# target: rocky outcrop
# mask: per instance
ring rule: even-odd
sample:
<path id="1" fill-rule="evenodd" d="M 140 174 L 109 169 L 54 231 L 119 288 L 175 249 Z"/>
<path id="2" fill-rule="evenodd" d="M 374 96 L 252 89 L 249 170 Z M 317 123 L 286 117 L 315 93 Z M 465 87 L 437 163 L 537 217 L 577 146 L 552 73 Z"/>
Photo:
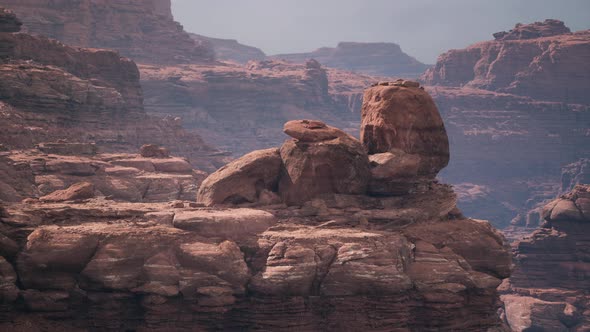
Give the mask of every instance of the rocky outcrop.
<path id="1" fill-rule="evenodd" d="M 69 1 L 21 0 L 2 1 L 2 5 L 14 11 L 23 20 L 25 32 L 42 35 L 59 40 L 70 45 L 85 47 L 115 49 L 125 56 L 142 63 L 190 63 L 211 61 L 214 57 L 213 51 L 208 44 L 194 41 L 183 29 L 181 25 L 174 21 L 171 13 L 170 0 L 130 0 L 120 1 L 98 0 Z"/>
<path id="2" fill-rule="evenodd" d="M 99 153 L 95 155 L 47 154 L 35 149 L 22 151 L 15 150 L 0 154 L 0 200 L 11 202 L 18 202 L 26 198 L 38 198 L 42 201 L 53 202 L 73 201 L 89 199 L 97 196 L 105 196 L 112 200 L 119 200 L 135 202 L 149 202 L 183 200 L 192 200 L 206 173 L 196 170 L 184 159 L 176 157 L 163 158 L 159 157 L 146 158 L 136 154 L 107 154 Z"/>
<path id="3" fill-rule="evenodd" d="M 588 254 L 588 246 L 590 235 L 590 187 L 586 185 L 579 185 L 571 192 L 548 204 L 542 212 L 546 222 L 543 227 L 522 240 L 516 246 L 515 258 L 517 266 L 509 281 L 500 288 L 503 294 L 505 318 L 513 330 L 518 331 L 537 329 L 556 331 L 584 331 L 590 328 L 590 298 L 587 291 L 590 287 L 590 258 Z"/>
<path id="4" fill-rule="evenodd" d="M 571 33 L 571 30 L 561 21 L 552 19 L 548 19 L 543 22 L 537 22 L 530 24 L 523 24 L 519 23 L 515 25 L 515 28 L 507 32 L 505 31 L 494 33 L 494 38 L 497 40 L 519 40 L 541 38 Z"/>
<path id="5" fill-rule="evenodd" d="M 402 51 L 399 45 L 392 43 L 371 43 L 341 42 L 334 48 L 325 47 L 309 53 L 291 54 L 283 54 L 272 56 L 272 58 L 285 60 L 297 63 L 303 63 L 309 59 L 315 59 L 323 65 L 330 67 L 362 73 L 375 76 L 394 77 L 416 77 L 423 73 L 430 66 L 420 62 Z"/>
<path id="6" fill-rule="evenodd" d="M 588 30 L 572 33 L 560 21 L 548 20 L 542 23 L 538 22 L 528 25 L 519 25 L 509 33 L 495 34 L 497 40 L 478 43 L 461 50 L 452 50 L 440 56 L 436 65 L 425 73 L 422 78 L 428 85 L 465 86 L 531 97 L 540 100 L 546 100 L 567 103 L 579 103 L 590 104 L 590 99 L 585 92 L 590 84 L 590 64 L 585 60 L 589 54 L 590 34 Z"/>
<path id="7" fill-rule="evenodd" d="M 407 154 L 415 156 L 418 160 L 418 175 L 434 178 L 449 162 L 449 143 L 444 125 L 434 101 L 424 90 L 419 88 L 418 82 L 401 81 L 381 83 L 365 91 L 361 116 L 361 142 L 370 154 L 383 153 L 399 150 Z"/>
<path id="8" fill-rule="evenodd" d="M 266 54 L 258 48 L 242 44 L 236 40 L 230 39 L 223 39 L 204 36 L 196 34 L 190 33 L 191 38 L 204 45 L 209 44 L 213 51 L 217 60 L 234 62 L 242 64 L 246 64 L 252 60 L 260 61 L 266 59 Z"/>

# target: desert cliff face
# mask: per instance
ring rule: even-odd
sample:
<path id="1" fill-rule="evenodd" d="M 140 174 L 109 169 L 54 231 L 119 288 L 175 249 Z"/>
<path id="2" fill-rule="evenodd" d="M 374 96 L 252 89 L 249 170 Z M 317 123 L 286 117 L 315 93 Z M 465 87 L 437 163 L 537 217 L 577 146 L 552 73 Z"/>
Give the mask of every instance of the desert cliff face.
<path id="1" fill-rule="evenodd" d="M 590 259 L 588 246 L 590 234 L 590 187 L 586 185 L 579 185 L 570 192 L 551 202 L 543 209 L 542 214 L 546 221 L 543 227 L 518 242 L 515 248 L 516 268 L 511 278 L 500 287 L 504 304 L 505 318 L 514 331 L 521 331 L 538 328 L 554 331 L 584 331 L 590 329 L 590 298 L 587 291 L 590 287 Z"/>
<path id="2" fill-rule="evenodd" d="M 590 49 L 589 31 L 570 32 L 560 21 L 548 20 L 527 25 L 519 25 L 509 32 L 496 34 L 496 40 L 479 43 L 460 50 L 452 50 L 440 56 L 436 65 L 422 76 L 446 121 L 452 146 L 451 164 L 442 175 L 445 180 L 458 185 L 463 208 L 468 215 L 491 220 L 499 227 L 509 226 L 536 228 L 541 221 L 538 211 L 547 202 L 560 193 L 562 167 L 590 155 L 588 130 L 590 119 L 590 103 L 585 92 L 590 86 L 590 72 L 586 58 Z"/>
<path id="3" fill-rule="evenodd" d="M 95 143 L 103 152 L 135 152 L 142 144 L 153 143 L 169 146 L 175 153 L 181 153 L 203 168 L 211 170 L 219 166 L 211 163 L 211 155 L 218 151 L 206 145 L 198 135 L 184 131 L 180 119 L 154 119 L 145 113 L 143 107 L 143 95 L 139 80 L 139 71 L 134 62 L 110 50 L 74 48 L 44 37 L 15 32 L 17 24 L 7 24 L 7 28 L 0 34 L 0 75 L 2 79 L 0 85 L 0 94 L 2 101 L 0 105 L 0 137 L 4 149 L 29 149 L 40 143 L 62 140 L 85 143 Z M 7 22 L 15 15 L 4 13 L 3 20 Z"/>
<path id="4" fill-rule="evenodd" d="M 75 1 L 69 0 L 50 1 L 46 0 L 8 0 L 1 3 L 12 10 L 23 20 L 25 32 L 40 34 L 74 46 L 115 49 L 125 56 L 142 63 L 190 63 L 211 61 L 214 56 L 212 49 L 207 45 L 196 42 L 183 30 L 181 25 L 174 21 L 171 13 L 170 0 L 126 0 L 122 1 L 92 0 Z"/>
<path id="5" fill-rule="evenodd" d="M 192 33 L 189 35 L 196 41 L 205 45 L 209 44 L 215 55 L 215 60 L 234 62 L 242 64 L 246 64 L 251 60 L 260 61 L 266 59 L 266 54 L 261 50 L 257 48 L 239 43 L 237 40 L 229 39 L 223 39 L 204 36 Z"/>
<path id="6" fill-rule="evenodd" d="M 375 76 L 392 77 L 407 77 L 411 78 L 416 77 L 423 73 L 430 66 L 420 62 L 402 51 L 399 45 L 391 43 L 367 43 L 341 42 L 335 48 L 325 47 L 309 53 L 291 54 L 281 54 L 272 56 L 272 58 L 285 60 L 297 63 L 302 63 L 310 59 L 314 59 L 326 66 Z"/>
<path id="7" fill-rule="evenodd" d="M 196 192 L 192 191 L 202 179 L 185 160 L 168 156 L 168 152 L 156 146 L 143 146 L 140 155 L 97 153 L 92 145 L 65 143 L 44 144 L 33 150 L 1 152 L 1 156 L 11 167 L 3 168 L 31 189 L 15 192 L 26 200 L 0 205 L 0 295 L 7 318 L 0 322 L 2 330 L 67 329 L 91 329 L 111 330 L 134 329 L 167 330 L 174 329 L 231 330 L 246 329 L 315 331 L 320 330 L 504 330 L 496 311 L 500 306 L 496 287 L 511 273 L 511 256 L 502 236 L 486 222 L 466 219 L 456 207 L 456 197 L 451 188 L 433 179 L 448 160 L 448 147 L 423 147 L 415 151 L 411 139 L 418 143 L 447 138 L 442 120 L 412 131 L 412 116 L 396 122 L 386 115 L 405 107 L 418 115 L 426 112 L 440 119 L 435 105 L 415 81 L 395 81 L 369 88 L 366 93 L 378 97 L 367 108 L 362 122 L 375 133 L 361 141 L 338 129 L 316 120 L 296 120 L 287 122 L 282 130 L 291 137 L 279 148 L 255 151 L 228 164 L 206 178 Z M 397 127 L 409 130 L 407 144 L 384 147 Z M 383 147 L 377 154 L 368 154 L 363 145 Z"/>
<path id="8" fill-rule="evenodd" d="M 548 20 L 543 23 L 535 23 L 528 25 L 517 25 L 514 30 L 493 41 L 482 42 L 460 50 L 452 50 L 440 56 L 436 65 L 427 71 L 423 77 L 427 85 L 462 86 L 531 97 L 535 99 L 553 101 L 569 104 L 590 104 L 590 98 L 586 92 L 590 79 L 586 73 L 590 72 L 590 64 L 586 60 L 590 54 L 590 31 L 581 31 L 573 33 L 560 22 L 556 23 L 552 20 Z"/>

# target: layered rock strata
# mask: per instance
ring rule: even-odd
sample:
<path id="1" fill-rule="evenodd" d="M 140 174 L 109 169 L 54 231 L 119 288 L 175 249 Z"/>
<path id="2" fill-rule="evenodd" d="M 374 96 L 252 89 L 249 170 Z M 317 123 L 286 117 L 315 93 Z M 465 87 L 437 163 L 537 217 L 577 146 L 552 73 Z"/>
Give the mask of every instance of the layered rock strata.
<path id="1" fill-rule="evenodd" d="M 427 71 L 422 78 L 430 85 L 440 85 L 463 86 L 532 97 L 536 99 L 570 103 L 590 103 L 590 99 L 585 91 L 590 84 L 590 76 L 585 73 L 590 72 L 590 65 L 586 60 L 590 51 L 590 32 L 586 30 L 572 33 L 562 22 L 553 19 L 526 25 L 519 24 L 510 32 L 495 34 L 496 40 L 483 42 L 472 45 L 465 49 L 448 51 L 440 56 L 435 67 Z"/>
<path id="2" fill-rule="evenodd" d="M 284 130 L 293 137 L 279 149 L 256 151 L 227 165 L 207 178 L 199 190 L 198 201 L 216 207 L 202 207 L 182 201 L 155 203 L 131 203 L 109 198 L 87 172 L 97 171 L 96 176 L 135 178 L 133 169 L 165 167 L 172 173 L 181 173 L 173 158 L 155 158 L 94 155 L 92 163 L 72 163 L 71 156 L 48 155 L 39 170 L 57 169 L 77 177 L 74 185 L 39 199 L 7 204 L 0 223 L 0 296 L 2 300 L 0 330 L 34 329 L 163 330 L 290 330 L 307 331 L 330 330 L 469 331 L 500 330 L 504 328 L 496 312 L 500 305 L 495 288 L 511 273 L 511 256 L 500 234 L 485 222 L 466 219 L 456 207 L 456 197 L 451 188 L 431 179 L 418 191 L 371 196 L 367 188 L 372 176 L 370 160 L 360 141 L 342 131 L 318 121 L 304 120 L 286 123 Z M 381 165 L 381 176 L 399 166 L 394 160 Z M 25 163 L 40 157 L 31 152 L 18 157 Z M 393 123 L 383 123 L 384 129 L 393 128 Z M 393 93 L 386 98 L 399 98 Z"/>
<path id="3" fill-rule="evenodd" d="M 205 169 L 215 169 L 218 165 L 211 164 L 212 154 L 219 152 L 206 145 L 198 135 L 183 130 L 181 120 L 170 117 L 163 119 L 156 119 L 146 115 L 143 109 L 143 95 L 139 81 L 139 72 L 135 63 L 113 51 L 94 49 L 81 49 L 68 46 L 54 40 L 21 33 L 13 33 L 14 28 L 9 27 L 0 34 L 0 140 L 5 149 L 29 149 L 40 143 L 65 140 L 72 144 L 81 143 L 94 143 L 106 152 L 119 151 L 134 151 L 145 143 L 154 143 L 171 147 L 175 153 L 189 157 L 195 164 Z M 4 11 L 4 21 L 15 20 L 14 14 Z M 66 150 L 74 149 L 70 145 Z"/>
<path id="4" fill-rule="evenodd" d="M 213 60 L 214 54 L 209 44 L 193 40 L 188 33 L 184 32 L 182 26 L 173 20 L 170 0 L 127 0 L 123 1 L 93 0 L 74 1 L 64 0 L 58 1 L 36 0 L 5 0 L 2 5 L 14 11 L 24 21 L 25 31 L 53 38 L 74 46 L 98 48 L 115 49 L 125 56 L 142 63 L 183 63 L 208 62 Z"/>
<path id="5" fill-rule="evenodd" d="M 588 293 L 590 277 L 590 256 L 588 255 L 590 239 L 590 185 L 579 185 L 571 192 L 548 204 L 542 212 L 546 222 L 543 227 L 526 237 L 517 244 L 515 254 L 517 266 L 509 281 L 500 288 L 504 305 L 505 319 L 514 331 L 540 330 L 561 331 L 584 331 L 590 329 L 590 297 Z"/>

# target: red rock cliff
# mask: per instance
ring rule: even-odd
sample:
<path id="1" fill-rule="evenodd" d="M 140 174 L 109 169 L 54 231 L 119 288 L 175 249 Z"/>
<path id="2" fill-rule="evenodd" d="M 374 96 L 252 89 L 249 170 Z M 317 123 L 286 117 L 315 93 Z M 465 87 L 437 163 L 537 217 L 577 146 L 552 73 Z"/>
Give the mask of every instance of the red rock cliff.
<path id="1" fill-rule="evenodd" d="M 180 63 L 209 61 L 213 59 L 213 51 L 207 45 L 196 42 L 183 30 L 181 25 L 174 21 L 171 13 L 170 0 L 128 0 L 120 1 L 98 0 L 84 0 L 80 1 L 68 0 L 5 0 L 2 5 L 14 11 L 24 22 L 25 31 L 36 34 L 41 34 L 75 46 L 115 49 L 125 56 L 142 63 Z"/>
<path id="2" fill-rule="evenodd" d="M 541 100 L 548 100 L 569 103 L 590 103 L 590 97 L 586 92 L 590 84 L 590 62 L 586 61 L 590 54 L 590 31 L 581 31 L 573 33 L 560 22 L 552 19 L 527 25 L 520 24 L 509 32 L 495 34 L 497 40 L 478 43 L 461 50 L 452 50 L 440 56 L 435 67 L 428 70 L 422 77 L 429 85 L 464 86 L 528 96 Z"/>

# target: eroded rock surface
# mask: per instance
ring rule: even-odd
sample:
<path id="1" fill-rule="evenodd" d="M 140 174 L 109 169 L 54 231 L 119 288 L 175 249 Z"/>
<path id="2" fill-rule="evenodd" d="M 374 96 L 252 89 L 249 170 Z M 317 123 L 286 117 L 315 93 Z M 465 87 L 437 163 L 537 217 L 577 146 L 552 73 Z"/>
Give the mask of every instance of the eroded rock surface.
<path id="1" fill-rule="evenodd" d="M 523 331 L 534 329 L 542 329 L 554 331 L 584 331 L 590 328 L 590 298 L 587 291 L 590 287 L 590 259 L 588 246 L 590 235 L 590 187 L 586 185 L 579 185 L 571 192 L 548 204 L 542 211 L 546 222 L 544 226 L 519 242 L 516 246 L 516 268 L 512 276 L 500 289 L 504 303 L 505 318 L 514 331 Z"/>
<path id="2" fill-rule="evenodd" d="M 361 117 L 361 141 L 369 154 L 384 153 L 397 149 L 411 155 L 416 155 L 419 159 L 418 176 L 434 177 L 449 163 L 449 146 L 448 139 L 442 119 L 434 102 L 427 92 L 419 88 L 419 83 L 401 80 L 396 82 L 379 84 L 366 90 L 363 101 L 363 107 Z"/>

